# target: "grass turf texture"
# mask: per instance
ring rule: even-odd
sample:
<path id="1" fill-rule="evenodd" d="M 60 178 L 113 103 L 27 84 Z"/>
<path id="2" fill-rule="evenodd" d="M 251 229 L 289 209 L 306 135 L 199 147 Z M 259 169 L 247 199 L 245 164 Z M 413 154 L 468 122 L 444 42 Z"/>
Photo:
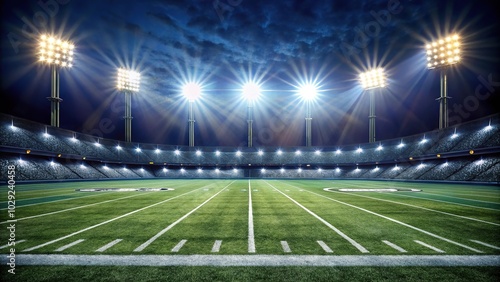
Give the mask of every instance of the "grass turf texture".
<path id="1" fill-rule="evenodd" d="M 58 241 L 28 252 L 32 254 L 96 254 L 97 249 L 118 238 L 124 240 L 102 253 L 110 255 L 173 254 L 171 250 L 182 240 L 188 240 L 177 254 L 210 254 L 215 240 L 223 240 L 218 254 L 248 254 L 249 197 L 251 193 L 256 253 L 285 255 L 279 241 L 287 241 L 294 255 L 326 255 L 316 241 L 321 240 L 334 250 L 333 255 L 361 255 L 360 251 L 316 217 L 323 219 L 368 250 L 371 255 L 396 255 L 401 254 L 381 241 L 387 240 L 406 250 L 410 255 L 439 255 L 435 251 L 416 243 L 416 239 L 453 255 L 477 255 L 474 251 L 449 242 L 455 242 L 481 251 L 485 254 L 500 254 L 500 250 L 483 246 L 471 241 L 476 240 L 499 247 L 500 238 L 500 188 L 495 186 L 435 184 L 371 181 L 285 180 L 251 180 L 250 185 L 248 180 L 132 180 L 122 181 L 69 182 L 44 184 L 16 184 L 16 240 L 26 240 L 15 247 L 19 255 L 23 250 L 53 241 Z M 170 280 L 253 280 L 335 280 L 364 280 L 368 281 L 399 280 L 399 274 L 411 280 L 498 280 L 498 268 L 492 267 L 308 267 L 180 267 L 18 266 L 20 281 L 43 281 L 47 271 L 67 280 L 87 277 L 92 280 L 108 277 L 122 281 L 141 272 L 150 280 L 160 277 Z M 323 188 L 393 188 L 423 188 L 423 192 L 378 193 L 374 192 L 351 193 L 323 191 Z M 176 188 L 167 192 L 74 192 L 79 188 L 131 188 L 135 187 Z M 7 221 L 6 186 L 2 186 L 0 221 Z M 137 247 L 171 225 L 173 226 L 140 252 L 133 252 Z M 55 250 L 79 239 L 86 240 L 61 252 Z M 1 232 L 0 245 L 7 244 L 8 232 Z M 2 268 L 2 277 L 6 274 L 6 269 Z M 58 240 L 76 232 L 80 233 Z"/>
<path id="2" fill-rule="evenodd" d="M 25 266 L 11 277 L 5 277 L 6 270 L 5 266 L 0 268 L 4 277 L 8 279 L 3 281 L 28 281 L 32 282 L 45 281 L 153 281 L 294 281 L 435 281 L 460 281 L 467 282 L 474 281 L 479 282 L 483 281 L 487 282 L 500 281 L 500 269 L 493 267 L 365 267 L 186 267 L 182 266 L 176 267 L 130 267 L 116 266 L 112 267 L 66 266 Z"/>

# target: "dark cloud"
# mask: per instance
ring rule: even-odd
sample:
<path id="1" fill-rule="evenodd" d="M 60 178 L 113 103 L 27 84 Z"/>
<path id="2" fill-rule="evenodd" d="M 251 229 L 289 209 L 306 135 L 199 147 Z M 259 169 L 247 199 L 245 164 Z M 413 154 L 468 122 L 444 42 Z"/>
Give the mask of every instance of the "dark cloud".
<path id="1" fill-rule="evenodd" d="M 436 96 L 438 80 L 433 72 L 426 71 L 421 59 L 423 43 L 437 36 L 457 30 L 467 32 L 474 43 L 471 49 L 481 46 L 484 52 L 475 55 L 474 63 L 460 66 L 462 82 L 450 86 L 455 93 L 454 101 L 462 101 L 473 92 L 478 77 L 497 73 L 499 62 L 495 51 L 498 47 L 498 22 L 493 3 L 485 0 L 472 1 L 390 0 L 314 1 L 288 0 L 282 1 L 240 0 L 98 1 L 73 0 L 59 7 L 59 11 L 51 20 L 50 27 L 75 38 L 78 49 L 76 68 L 63 74 L 61 89 L 68 93 L 84 93 L 78 97 L 66 96 L 63 110 L 68 110 L 86 96 L 86 111 L 93 108 L 106 109 L 106 98 L 116 94 L 111 74 L 117 66 L 134 67 L 142 72 L 141 94 L 137 96 L 134 123 L 144 124 L 135 138 L 141 141 L 186 144 L 185 136 L 177 132 L 186 125 L 185 106 L 179 96 L 180 85 L 184 79 L 197 78 L 206 82 L 204 117 L 212 122 L 196 122 L 206 132 L 215 131 L 214 136 L 224 136 L 216 121 L 225 120 L 222 128 L 241 129 L 222 140 L 199 140 L 202 145 L 234 145 L 245 141 L 245 127 L 225 119 L 246 108 L 234 105 L 222 108 L 238 94 L 237 88 L 245 72 L 251 71 L 254 76 L 265 73 L 264 78 L 268 99 L 261 107 L 262 121 L 274 118 L 279 107 L 295 113 L 293 132 L 288 132 L 286 144 L 302 141 L 302 112 L 295 100 L 293 88 L 301 76 L 320 74 L 325 91 L 316 123 L 325 120 L 322 133 L 315 133 L 317 142 L 326 145 L 350 142 L 362 142 L 366 123 L 365 102 L 356 80 L 359 71 L 372 66 L 381 65 L 392 69 L 394 85 L 385 99 L 391 103 L 378 105 L 387 129 L 386 138 L 435 129 L 434 114 L 426 114 L 416 103 L 437 112 Z M 3 36 L 2 71 L 6 73 L 1 91 L 13 102 L 18 92 L 30 97 L 39 96 L 33 83 L 41 83 L 45 78 L 32 82 L 42 68 L 20 69 L 34 64 L 32 58 L 15 50 L 8 38 Z M 3 35 L 15 34 L 22 39 L 23 17 L 32 18 L 35 13 L 42 10 L 36 0 L 28 1 L 4 1 L 2 11 Z M 75 113 L 74 122 L 100 119 L 110 113 L 100 111 Z M 2 111 L 45 122 L 47 118 L 30 117 L 17 106 Z M 483 110 L 476 110 L 469 119 L 494 112 L 487 100 Z M 399 123 L 389 123 L 404 116 L 405 123 L 420 125 L 402 129 Z M 121 139 L 121 130 L 108 137 Z M 66 124 L 71 130 L 82 125 Z M 91 119 L 77 116 L 96 115 Z M 169 119 L 164 123 L 160 122 L 161 118 Z"/>

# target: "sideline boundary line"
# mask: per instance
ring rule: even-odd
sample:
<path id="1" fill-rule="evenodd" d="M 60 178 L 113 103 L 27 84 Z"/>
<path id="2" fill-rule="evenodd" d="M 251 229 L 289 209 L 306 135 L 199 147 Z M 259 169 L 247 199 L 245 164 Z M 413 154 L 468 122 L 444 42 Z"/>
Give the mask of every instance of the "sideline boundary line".
<path id="1" fill-rule="evenodd" d="M 347 255 L 343 256 L 327 255 L 58 255 L 36 254 L 18 254 L 16 258 L 16 265 L 63 265 L 86 266 L 219 266 L 223 267 L 232 266 L 379 266 L 383 267 L 406 266 L 438 266 L 451 267 L 462 266 L 466 267 L 483 266 L 500 266 L 500 255 L 494 255 Z M 1 265 L 8 263 L 8 257 L 1 255 L 0 260 Z"/>

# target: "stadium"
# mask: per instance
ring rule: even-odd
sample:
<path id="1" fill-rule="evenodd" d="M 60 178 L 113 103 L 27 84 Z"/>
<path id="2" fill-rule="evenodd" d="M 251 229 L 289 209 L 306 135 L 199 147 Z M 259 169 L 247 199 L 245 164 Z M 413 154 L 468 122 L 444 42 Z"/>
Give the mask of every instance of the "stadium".
<path id="1" fill-rule="evenodd" d="M 209 76 L 193 80 L 190 73 L 172 81 L 153 83 L 153 63 L 144 71 L 124 66 L 109 66 L 116 75 L 111 82 L 98 72 L 86 78 L 84 66 L 73 78 L 68 75 L 70 67 L 98 63 L 76 45 L 43 33 L 40 38 L 36 72 L 45 69 L 44 78 L 28 84 L 20 76 L 2 85 L 11 108 L 0 111 L 0 173 L 2 197 L 0 211 L 0 245 L 2 281 L 461 281 L 498 281 L 500 275 L 500 115 L 495 105 L 498 83 L 473 72 L 473 82 L 467 81 L 460 50 L 447 59 L 435 60 L 434 42 L 418 51 L 420 67 L 432 76 L 440 72 L 441 78 L 400 83 L 393 79 L 404 62 L 385 70 L 379 65 L 356 74 L 353 88 L 341 91 L 357 98 L 327 97 L 334 92 L 327 82 L 333 79 L 330 72 L 279 83 L 285 80 L 270 69 L 238 80 Z M 218 9 L 219 1 L 210 2 L 226 31 L 254 7 L 244 1 L 228 1 L 222 14 Z M 93 85 L 114 98 L 95 101 L 99 106 L 91 107 L 74 97 L 64 96 L 64 105 L 58 93 L 85 93 L 85 99 L 93 100 Z M 462 101 L 468 111 L 470 118 L 452 119 L 453 107 L 445 84 Z M 442 91 L 437 101 L 417 107 L 425 99 L 411 98 L 410 93 L 435 92 L 439 83 Z M 264 129 L 276 127 L 270 117 L 285 109 L 293 116 L 280 120 L 280 130 L 270 139 Z M 402 97 L 393 110 L 379 101 L 376 115 L 374 103 L 383 93 Z M 79 5 L 47 2 L 52 12 L 80 9 Z M 39 89 L 50 90 L 50 116 L 47 104 L 39 105 Z M 458 35 L 443 38 L 442 48 L 461 46 Z M 134 36 L 155 36 L 137 31 L 147 24 L 132 27 Z M 112 101 L 125 98 L 117 115 Z M 159 94 L 168 83 L 176 84 L 175 89 Z M 192 11 L 207 3 L 196 3 L 187 10 Z M 487 72 L 495 72 L 495 67 L 480 65 Z M 236 92 L 242 101 L 230 102 Z M 490 91 L 479 96 L 478 89 Z M 101 129 L 116 125 L 116 130 Z M 183 36 L 191 36 L 187 27 Z"/>

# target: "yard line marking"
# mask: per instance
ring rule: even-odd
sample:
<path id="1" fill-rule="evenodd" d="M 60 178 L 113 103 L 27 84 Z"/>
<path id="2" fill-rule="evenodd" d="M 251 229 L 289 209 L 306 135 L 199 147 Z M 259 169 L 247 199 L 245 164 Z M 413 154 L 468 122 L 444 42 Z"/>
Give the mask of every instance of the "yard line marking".
<path id="1" fill-rule="evenodd" d="M 101 204 L 115 201 L 128 198 L 144 195 L 146 194 L 135 194 L 137 195 L 133 195 L 115 199 L 105 201 L 91 204 L 80 206 L 75 207 L 57 211 L 42 214 L 26 217 L 16 219 L 19 220 L 17 221 L 23 220 L 40 217 L 50 215 L 68 211 L 78 209 L 87 207 Z M 3 221 L 5 222 L 0 222 L 0 224 L 8 223 L 8 221 Z"/>
<path id="2" fill-rule="evenodd" d="M 172 228 L 189 216 L 200 208 L 211 200 L 222 192 L 233 183 L 235 182 L 233 181 L 232 181 L 220 191 L 215 194 L 198 206 L 177 220 L 162 230 L 145 242 L 135 249 L 134 248 L 134 252 L 139 252 L 141 251 L 148 246 L 157 239 Z"/>
<path id="3" fill-rule="evenodd" d="M 58 191 L 53 191 L 52 193 L 48 194 L 44 195 L 46 196 L 38 197 L 28 198 L 23 198 L 26 197 L 27 196 L 29 197 L 29 195 L 25 195 L 23 194 L 24 197 L 21 199 L 24 200 L 31 200 L 47 198 L 51 197 L 60 196 L 70 195 L 74 195 L 74 191 L 69 193 L 61 194 L 57 194 Z M 0 204 L 4 204 L 9 202 L 8 201 L 0 201 Z"/>
<path id="4" fill-rule="evenodd" d="M 369 253 L 369 251 L 354 240 L 349 237 L 341 231 L 325 220 L 314 213 L 293 199 L 276 188 L 272 185 L 265 181 L 266 183 L 278 192 L 285 196 L 286 197 L 297 205 L 316 218 L 339 235 L 350 243 L 360 251 L 360 252 L 365 253 Z"/>
<path id="5" fill-rule="evenodd" d="M 16 208 L 20 208 L 37 205 L 44 204 L 50 204 L 56 202 L 71 200 L 79 199 L 89 197 L 93 197 L 98 196 L 103 194 L 94 194 L 96 195 L 91 195 L 76 197 L 71 198 L 67 199 L 63 199 L 51 201 L 45 202 L 36 203 L 24 205 L 20 204 L 21 205 L 16 205 Z M 5 210 L 8 208 L 1 208 L 0 210 Z M 103 192 L 106 193 L 113 193 L 111 192 Z M 26 200 L 28 200 L 27 198 Z"/>
<path id="6" fill-rule="evenodd" d="M 222 240 L 216 240 L 214 243 L 214 244 L 212 248 L 211 252 L 219 252 L 222 242 Z"/>
<path id="7" fill-rule="evenodd" d="M 372 199 L 381 201 L 388 202 L 401 205 L 408 206 L 416 208 L 434 212 L 465 219 L 484 223 L 497 226 L 500 226 L 500 224 L 496 223 L 468 217 L 450 213 L 431 209 L 414 205 L 405 203 L 398 202 L 390 200 L 382 199 L 364 195 L 361 195 L 352 193 L 349 195 L 360 197 Z M 328 192 L 337 193 L 342 193 L 340 192 L 334 191 L 330 191 Z"/>
<path id="8" fill-rule="evenodd" d="M 96 252 L 103 252 L 115 245 L 123 240 L 124 239 L 117 239 L 107 244 L 96 250 Z"/>
<path id="9" fill-rule="evenodd" d="M 291 250 L 287 242 L 286 241 L 282 241 L 280 242 L 283 250 L 283 252 L 287 253 L 291 253 Z"/>
<path id="10" fill-rule="evenodd" d="M 172 252 L 178 252 L 184 245 L 184 244 L 188 241 L 184 239 L 180 241 L 171 251 Z"/>
<path id="11" fill-rule="evenodd" d="M 481 245 L 495 249 L 496 249 L 500 250 L 500 247 L 494 246 L 495 245 L 490 245 L 490 244 L 475 240 L 469 240 L 471 241 Z"/>
<path id="12" fill-rule="evenodd" d="M 383 255 L 284 255 L 184 255 L 177 254 L 165 255 L 108 255 L 100 254 L 96 255 L 40 254 L 16 254 L 16 265 L 65 265 L 88 266 L 107 266 L 111 265 L 118 266 L 309 266 L 338 266 L 380 266 L 384 267 L 393 266 L 421 266 L 432 267 L 443 266 L 447 267 L 454 266 L 492 266 L 496 267 L 500 266 L 500 256 L 496 255 Z M 7 255 L 1 255 L 0 264 L 4 265 L 9 262 Z"/>
<path id="13" fill-rule="evenodd" d="M 382 240 L 382 242 L 386 244 L 396 250 L 402 253 L 406 253 L 407 251 L 404 249 L 391 242 L 386 240 Z"/>
<path id="14" fill-rule="evenodd" d="M 454 241 L 450 239 L 445 238 L 436 234 L 424 230 L 403 222 L 394 219 L 374 212 L 363 208 L 346 203 L 341 201 L 318 194 L 310 191 L 306 191 L 306 192 L 317 195 L 318 196 L 350 207 L 355 208 L 360 210 L 374 215 L 385 219 L 412 229 L 423 233 L 433 237 L 458 246 L 471 250 L 478 253 L 482 253 L 482 251 Z M 300 189 L 298 187 L 288 184 L 287 185 Z"/>
<path id="15" fill-rule="evenodd" d="M 412 196 L 408 195 L 398 194 L 394 193 L 393 195 L 402 197 L 417 198 L 415 199 L 427 200 L 432 201 L 445 203 L 454 205 L 458 205 L 463 206 L 475 208 L 482 209 L 490 210 L 499 211 L 499 209 L 484 207 L 477 206 L 459 203 L 452 202 L 434 199 L 419 197 Z"/>
<path id="16" fill-rule="evenodd" d="M 253 210 L 252 205 L 252 201 L 251 186 L 250 179 L 248 180 L 249 190 L 249 199 L 248 206 L 249 204 L 248 213 L 248 252 L 251 253 L 255 253 L 256 251 L 255 241 L 254 234 Z"/>
<path id="17" fill-rule="evenodd" d="M 430 245 L 418 240 L 415 240 L 413 241 L 419 244 L 435 251 L 440 253 L 444 253 L 446 252 L 442 250 Z"/>
<path id="18" fill-rule="evenodd" d="M 78 240 L 73 242 L 69 244 L 63 246 L 55 250 L 57 252 L 63 251 L 82 242 L 86 240 L 84 239 L 80 239 Z"/>
<path id="19" fill-rule="evenodd" d="M 329 253 L 333 253 L 333 251 L 327 244 L 322 241 L 317 241 L 318 244 L 322 247 L 325 252 Z"/>
<path id="20" fill-rule="evenodd" d="M 14 244 L 18 244 L 27 241 L 23 239 L 24 240 L 13 241 L 16 243 Z M 10 244 L 5 244 L 7 245 L 0 246 L 0 249 L 2 249 L 10 246 L 8 245 Z M 9 247 L 13 247 L 16 245 L 13 245 Z"/>
<path id="21" fill-rule="evenodd" d="M 70 234 L 51 241 L 23 250 L 22 252 L 26 252 L 34 250 L 54 243 L 65 239 L 84 232 L 100 226 L 106 224 L 133 214 L 149 208 L 172 200 L 194 192 L 202 188 L 199 188 L 185 193 L 165 200 L 145 207 L 136 210 L 111 219 L 92 226 L 83 229 Z"/>
<path id="22" fill-rule="evenodd" d="M 436 195 L 444 197 L 456 199 L 470 201 L 485 203 L 498 205 L 500 203 L 496 202 L 484 201 L 480 200 L 465 198 L 451 196 L 443 194 L 435 193 L 422 192 L 421 194 L 434 195 Z"/>

